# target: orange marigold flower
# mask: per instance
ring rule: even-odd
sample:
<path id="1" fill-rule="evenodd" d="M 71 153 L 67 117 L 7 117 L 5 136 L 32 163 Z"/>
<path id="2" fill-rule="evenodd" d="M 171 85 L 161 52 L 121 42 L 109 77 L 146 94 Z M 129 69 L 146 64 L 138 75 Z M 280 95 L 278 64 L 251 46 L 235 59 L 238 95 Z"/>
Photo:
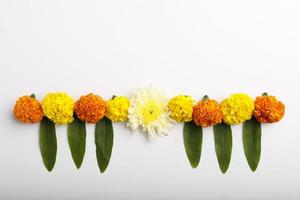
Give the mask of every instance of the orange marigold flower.
<path id="1" fill-rule="evenodd" d="M 104 117 L 106 109 L 107 104 L 106 103 L 100 96 L 96 95 L 92 94 L 84 95 L 86 96 L 81 96 L 80 98 L 75 104 L 74 110 L 78 118 L 83 121 L 90 123 L 96 123 Z"/>
<path id="2" fill-rule="evenodd" d="M 272 123 L 280 121 L 283 117 L 285 113 L 285 106 L 282 102 L 277 100 L 276 97 L 272 96 L 263 95 L 256 98 L 255 102 L 255 106 L 254 115 L 256 119 L 260 122 L 267 123 Z"/>
<path id="3" fill-rule="evenodd" d="M 43 113 L 41 105 L 38 100 L 35 99 L 34 95 L 30 95 L 32 96 L 23 96 L 19 98 L 16 102 L 13 112 L 15 117 L 20 121 L 24 123 L 36 123 L 41 121 L 43 117 Z"/>
<path id="4" fill-rule="evenodd" d="M 193 120 L 196 125 L 205 127 L 212 126 L 218 124 L 222 122 L 223 117 L 220 104 L 218 103 L 216 102 L 218 101 L 208 99 L 204 99 L 204 100 L 198 102 L 193 108 Z"/>

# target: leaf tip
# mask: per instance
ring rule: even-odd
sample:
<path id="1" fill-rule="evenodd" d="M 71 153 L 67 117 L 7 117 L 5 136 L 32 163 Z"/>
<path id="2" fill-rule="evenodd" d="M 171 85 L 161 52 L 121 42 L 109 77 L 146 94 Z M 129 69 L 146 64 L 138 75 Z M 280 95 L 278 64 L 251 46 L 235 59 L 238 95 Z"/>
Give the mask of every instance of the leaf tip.
<path id="1" fill-rule="evenodd" d="M 199 163 L 200 162 L 195 163 L 197 162 L 190 162 L 191 167 L 194 169 L 196 169 L 198 167 Z"/>
<path id="2" fill-rule="evenodd" d="M 48 172 L 52 172 L 52 171 L 54 167 L 55 166 L 45 166 Z"/>
<path id="3" fill-rule="evenodd" d="M 222 168 L 220 169 L 223 175 L 224 174 L 227 172 L 228 168 Z"/>
<path id="4" fill-rule="evenodd" d="M 100 168 L 100 171 L 102 174 L 106 171 L 106 167 L 104 168 Z"/>
<path id="5" fill-rule="evenodd" d="M 79 170 L 81 166 L 81 163 L 75 163 L 76 168 Z"/>
<path id="6" fill-rule="evenodd" d="M 250 166 L 251 171 L 254 172 L 257 170 L 258 165 L 254 166 Z"/>

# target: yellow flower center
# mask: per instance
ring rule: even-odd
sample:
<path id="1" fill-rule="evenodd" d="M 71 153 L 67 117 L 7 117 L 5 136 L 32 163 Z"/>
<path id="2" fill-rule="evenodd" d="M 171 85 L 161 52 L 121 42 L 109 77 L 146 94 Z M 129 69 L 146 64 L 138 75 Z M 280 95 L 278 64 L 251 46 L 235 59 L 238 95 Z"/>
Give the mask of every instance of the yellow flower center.
<path id="1" fill-rule="evenodd" d="M 159 105 L 154 101 L 150 101 L 144 105 L 143 106 L 141 109 L 141 113 L 143 117 L 143 121 L 146 125 L 158 119 L 159 117 L 163 112 L 163 110 L 161 106 Z"/>

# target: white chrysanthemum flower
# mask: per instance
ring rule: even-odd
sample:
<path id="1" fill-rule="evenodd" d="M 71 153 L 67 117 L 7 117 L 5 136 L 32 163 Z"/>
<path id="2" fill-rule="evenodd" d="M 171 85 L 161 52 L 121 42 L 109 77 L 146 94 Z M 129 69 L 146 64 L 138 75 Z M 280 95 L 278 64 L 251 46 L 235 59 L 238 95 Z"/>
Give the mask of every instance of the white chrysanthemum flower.
<path id="1" fill-rule="evenodd" d="M 169 129 L 172 125 L 173 121 L 169 116 L 167 105 L 168 102 L 163 92 L 151 86 L 141 88 L 135 91 L 133 95 L 130 100 L 130 106 L 128 112 L 128 126 L 133 129 L 142 128 L 142 130 L 148 134 L 149 139 L 153 140 L 163 135 L 167 135 Z"/>

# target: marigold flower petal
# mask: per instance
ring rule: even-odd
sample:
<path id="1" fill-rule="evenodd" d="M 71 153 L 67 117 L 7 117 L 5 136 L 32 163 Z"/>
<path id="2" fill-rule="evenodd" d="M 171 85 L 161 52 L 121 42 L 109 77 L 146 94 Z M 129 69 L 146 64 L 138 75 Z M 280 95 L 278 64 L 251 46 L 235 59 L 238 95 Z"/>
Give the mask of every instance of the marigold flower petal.
<path id="1" fill-rule="evenodd" d="M 24 123 L 36 123 L 41 121 L 43 117 L 43 113 L 41 105 L 38 100 L 30 96 L 21 96 L 16 102 L 13 112 L 15 117 L 20 121 Z"/>
<path id="2" fill-rule="evenodd" d="M 114 97 L 110 100 L 107 103 L 107 107 L 105 116 L 109 119 L 114 122 L 123 122 L 127 120 L 128 118 L 128 110 L 130 103 L 128 98 L 123 96 L 118 96 L 120 97 Z"/>
<path id="3" fill-rule="evenodd" d="M 63 92 L 57 92 L 55 93 L 48 93 L 45 97 L 42 102 L 42 106 L 44 114 L 47 117 L 55 123 L 58 124 L 65 124 L 70 123 L 74 120 L 73 116 L 74 108 L 74 101 L 70 96 Z"/>
<path id="4" fill-rule="evenodd" d="M 191 96 L 178 95 L 169 100 L 168 105 L 168 109 L 170 113 L 170 117 L 176 121 L 179 122 L 187 122 L 192 120 L 193 107 L 194 101 Z"/>
<path id="5" fill-rule="evenodd" d="M 276 97 L 272 96 L 264 96 L 264 95 L 256 98 L 255 102 L 255 106 L 254 115 L 256 119 L 260 122 L 265 123 L 274 123 L 279 121 L 284 117 L 285 111 L 285 106 L 282 102 L 277 100 Z"/>
<path id="6" fill-rule="evenodd" d="M 217 101 L 209 99 L 208 99 L 197 102 L 197 105 L 194 106 L 193 111 L 193 120 L 196 125 L 205 127 L 212 126 L 213 126 L 222 122 L 223 116 L 220 105 Z"/>
<path id="7" fill-rule="evenodd" d="M 84 95 L 86 96 L 81 96 L 79 100 L 75 102 L 75 107 L 74 109 L 77 116 L 80 120 L 90 123 L 96 123 L 104 117 L 106 109 L 106 102 L 100 96 L 90 93 L 92 94 Z"/>
<path id="8" fill-rule="evenodd" d="M 254 101 L 251 97 L 246 94 L 242 94 L 238 93 L 240 94 L 234 94 L 232 95 L 228 98 L 223 100 L 221 104 L 221 109 L 224 117 L 223 121 L 228 124 L 230 125 L 234 124 L 238 124 L 250 119 L 251 119 L 254 109 Z"/>

